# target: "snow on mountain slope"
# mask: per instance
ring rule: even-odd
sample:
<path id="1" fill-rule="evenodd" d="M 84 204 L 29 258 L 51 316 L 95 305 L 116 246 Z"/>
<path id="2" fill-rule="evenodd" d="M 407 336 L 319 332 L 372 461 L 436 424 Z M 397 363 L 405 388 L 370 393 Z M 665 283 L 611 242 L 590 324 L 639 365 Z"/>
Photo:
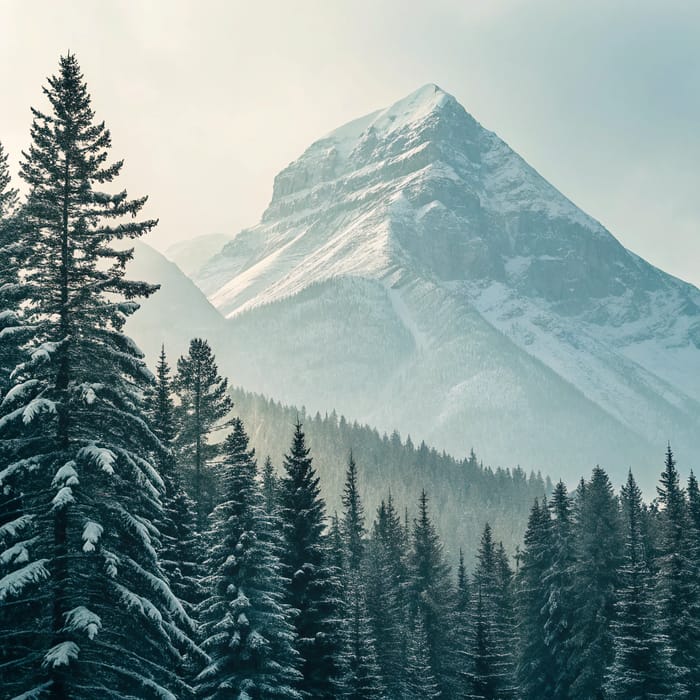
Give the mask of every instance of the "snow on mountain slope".
<path id="1" fill-rule="evenodd" d="M 250 340 L 248 349 L 239 348 L 241 364 L 256 357 L 250 388 L 318 408 L 335 407 L 359 418 L 410 431 L 459 452 L 474 444 L 488 460 L 551 467 L 564 460 L 582 469 L 606 458 L 595 445 L 609 442 L 610 457 L 626 467 L 646 449 L 659 451 L 668 437 L 689 454 L 700 449 L 700 291 L 660 271 L 624 248 L 603 226 L 576 207 L 494 134 L 477 123 L 454 98 L 429 84 L 388 108 L 354 121 L 318 140 L 275 178 L 272 199 L 259 225 L 241 232 L 197 272 L 195 280 L 236 331 Z M 535 445 L 533 435 L 558 431 L 570 436 L 554 449 Z M 347 357 L 353 334 L 371 345 L 356 349 L 368 367 Z M 559 405 L 555 416 L 545 404 L 550 397 Z M 307 364 L 280 356 L 283 348 Z M 372 328 L 354 314 L 361 307 Z M 408 413 L 409 397 L 422 398 Z M 283 375 L 284 365 L 298 376 Z"/>

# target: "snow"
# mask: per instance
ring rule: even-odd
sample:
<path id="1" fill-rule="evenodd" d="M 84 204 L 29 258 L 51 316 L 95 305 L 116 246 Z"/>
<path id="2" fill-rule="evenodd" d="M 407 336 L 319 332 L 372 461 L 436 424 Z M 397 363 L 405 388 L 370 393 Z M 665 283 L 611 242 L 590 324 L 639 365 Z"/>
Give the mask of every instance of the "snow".
<path id="1" fill-rule="evenodd" d="M 65 626 L 66 631 L 74 631 L 85 632 L 90 640 L 92 641 L 102 627 L 101 618 L 84 606 L 79 606 L 69 611 L 65 614 L 66 619 Z"/>
<path id="2" fill-rule="evenodd" d="M 61 485 L 70 486 L 74 486 L 79 484 L 78 474 L 75 468 L 77 464 L 72 460 L 63 465 L 56 473 L 51 485 L 55 487 Z"/>
<path id="3" fill-rule="evenodd" d="M 21 568 L 11 572 L 0 579 L 0 604 L 9 598 L 19 594 L 28 584 L 39 583 L 49 578 L 50 575 L 47 566 L 50 560 L 46 559 L 41 559 L 27 564 Z"/>
<path id="4" fill-rule="evenodd" d="M 95 550 L 95 546 L 99 541 L 103 533 L 103 527 L 99 524 L 89 520 L 84 527 L 82 537 L 84 543 L 82 548 L 84 552 L 91 552 Z"/>
<path id="5" fill-rule="evenodd" d="M 23 397 L 39 384 L 39 380 L 35 379 L 31 379 L 15 385 L 10 388 L 5 395 L 0 405 L 5 406 Z"/>
<path id="6" fill-rule="evenodd" d="M 78 450 L 77 457 L 80 460 L 84 460 L 98 467 L 111 476 L 114 472 L 113 467 L 116 461 L 116 456 L 112 450 L 98 446 L 92 443 Z"/>
<path id="7" fill-rule="evenodd" d="M 43 413 L 56 413 L 56 403 L 48 399 L 40 398 L 32 400 L 24 409 L 22 415 L 23 421 L 25 425 L 30 423 L 39 415 Z"/>
<path id="8" fill-rule="evenodd" d="M 7 566 L 11 564 L 23 564 L 29 562 L 29 548 L 37 541 L 37 537 L 32 539 L 20 542 L 17 543 L 5 550 L 0 552 L 0 564 Z"/>
<path id="9" fill-rule="evenodd" d="M 72 490 L 70 486 L 62 486 L 52 500 L 52 509 L 62 509 L 75 501 Z"/>
<path id="10" fill-rule="evenodd" d="M 17 537 L 17 535 L 32 524 L 34 516 L 26 514 L 24 514 L 13 520 L 0 525 L 0 541 L 5 541 Z"/>
<path id="11" fill-rule="evenodd" d="M 51 667 L 55 668 L 61 666 L 68 666 L 71 661 L 78 658 L 80 649 L 78 645 L 71 641 L 66 641 L 58 644 L 51 648 L 46 654 L 42 665 L 45 667 Z"/>

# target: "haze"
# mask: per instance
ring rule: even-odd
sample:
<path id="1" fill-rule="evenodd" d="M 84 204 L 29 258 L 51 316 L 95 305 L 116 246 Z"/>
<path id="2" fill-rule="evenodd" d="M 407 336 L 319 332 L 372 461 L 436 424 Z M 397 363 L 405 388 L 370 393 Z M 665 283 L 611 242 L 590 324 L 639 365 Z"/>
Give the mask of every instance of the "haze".
<path id="1" fill-rule="evenodd" d="M 317 138 L 346 121 L 386 105 L 430 81 L 452 93 L 486 127 L 495 131 L 567 196 L 609 228 L 629 248 L 673 274 L 700 286 L 700 196 L 700 136 L 696 125 L 700 122 L 700 5 L 693 2 L 594 2 L 434 0 L 430 3 L 357 0 L 350 2 L 81 2 L 64 3 L 9 0 L 0 11 L 0 138 L 16 163 L 29 142 L 30 106 L 43 107 L 41 88 L 56 69 L 60 53 L 76 52 L 93 95 L 93 106 L 112 131 L 115 157 L 126 158 L 123 182 L 132 195 L 150 194 L 149 214 L 161 219 L 149 242 L 160 248 L 200 234 L 233 233 L 257 221 L 270 198 L 273 176 Z"/>

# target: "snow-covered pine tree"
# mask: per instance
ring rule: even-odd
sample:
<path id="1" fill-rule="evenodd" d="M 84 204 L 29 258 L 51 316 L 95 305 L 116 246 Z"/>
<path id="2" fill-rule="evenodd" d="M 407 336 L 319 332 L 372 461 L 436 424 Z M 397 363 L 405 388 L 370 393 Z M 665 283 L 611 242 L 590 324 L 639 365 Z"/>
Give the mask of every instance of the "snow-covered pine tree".
<path id="1" fill-rule="evenodd" d="M 351 451 L 349 457 L 344 488 L 342 496 L 343 516 L 341 524 L 336 514 L 331 531 L 331 540 L 334 550 L 339 547 L 338 565 L 342 573 L 343 599 L 347 602 L 343 611 L 347 621 L 347 646 L 346 655 L 347 673 L 344 683 L 344 697 L 360 700 L 384 697 L 384 688 L 378 663 L 375 643 L 367 611 L 366 574 L 366 531 L 364 517 L 364 509 L 359 492 L 357 467 Z"/>
<path id="2" fill-rule="evenodd" d="M 358 488 L 358 478 L 357 467 L 351 450 L 346 471 L 346 478 L 342 497 L 343 513 L 342 530 L 345 541 L 345 546 L 347 554 L 347 565 L 350 573 L 359 574 L 364 558 L 366 532 L 364 518 L 364 510 Z"/>
<path id="3" fill-rule="evenodd" d="M 270 456 L 268 455 L 265 459 L 263 467 L 262 484 L 265 507 L 268 514 L 271 515 L 276 512 L 277 506 L 277 494 L 278 482 Z"/>
<path id="4" fill-rule="evenodd" d="M 124 269 L 134 250 L 113 248 L 113 240 L 139 237 L 156 223 L 134 220 L 146 199 L 129 200 L 125 191 L 110 194 L 99 188 L 117 178 L 123 162 L 108 163 L 110 132 L 94 118 L 87 89 L 74 54 L 61 57 L 58 75 L 50 78 L 44 92 L 51 106 L 47 114 L 33 109 L 32 144 L 22 160 L 21 175 L 30 188 L 22 214 L 26 258 L 21 275 L 27 286 L 25 319 L 33 328 L 27 359 L 15 371 L 0 429 L 4 455 L 10 455 L 0 479 L 22 491 L 22 513 L 34 523 L 25 565 L 0 582 L 0 600 L 22 603 L 34 599 L 29 583 L 45 578 L 36 614 L 15 631 L 20 637 L 8 641 L 16 656 L 2 683 L 9 696 L 35 697 L 42 692 L 50 698 L 184 698 L 188 692 L 173 671 L 179 656 L 175 647 L 191 646 L 181 628 L 185 613 L 160 572 L 154 545 L 159 536 L 152 520 L 159 515 L 162 482 L 149 457 L 161 449 L 145 419 L 141 397 L 151 377 L 136 346 L 121 332 L 126 318 L 138 308 L 135 299 L 155 292 L 153 285 L 125 280 Z M 33 643 L 23 646 L 27 629 L 32 630 Z"/>
<path id="5" fill-rule="evenodd" d="M 499 700 L 516 697 L 513 667 L 513 641 L 508 623 L 510 615 L 508 595 L 509 575 L 501 548 L 495 544 L 490 526 L 486 523 L 477 555 L 477 566 L 473 576 L 470 629 L 470 636 L 464 673 L 464 697 L 473 700 Z"/>
<path id="6" fill-rule="evenodd" d="M 284 602 L 286 582 L 280 573 L 280 564 L 275 552 L 277 546 L 272 523 L 266 512 L 257 476 L 256 462 L 241 420 L 237 417 L 232 424 L 232 431 L 225 441 L 223 461 L 221 468 L 224 501 L 212 512 L 206 563 L 208 574 L 204 580 L 208 593 L 200 608 L 205 640 L 203 646 L 211 660 L 198 677 L 198 697 L 209 699 L 268 700 L 275 698 L 302 698 L 296 687 L 301 678 L 298 668 L 300 660 L 294 645 L 293 612 Z"/>
<path id="7" fill-rule="evenodd" d="M 336 611 L 341 607 L 341 583 L 336 569 L 329 560 L 329 547 L 325 530 L 325 504 L 320 495 L 319 484 L 301 424 L 297 422 L 290 451 L 284 458 L 284 472 L 279 485 L 279 499 L 283 538 L 282 564 L 289 579 L 286 600 L 291 607 L 299 611 L 295 621 L 297 636 L 297 648 L 302 658 L 303 680 L 299 686 L 311 698 L 331 699 L 337 697 L 345 673 L 344 654 L 344 620 L 338 618 Z"/>
<path id="8" fill-rule="evenodd" d="M 451 572 L 444 558 L 443 548 L 429 514 L 427 494 L 423 491 L 420 498 L 418 516 L 414 522 L 409 560 L 409 610 L 412 618 L 421 617 L 424 626 L 433 674 L 442 693 L 451 698 L 456 684 L 456 670 L 450 664 L 455 643 L 455 636 L 451 624 L 452 612 L 454 608 L 454 592 L 451 582 Z"/>
<path id="9" fill-rule="evenodd" d="M 207 516 L 216 503 L 216 484 L 212 464 L 221 454 L 221 443 L 211 442 L 209 438 L 213 432 L 223 429 L 226 425 L 225 419 L 234 406 L 228 394 L 228 380 L 220 376 L 213 352 L 208 342 L 200 337 L 190 341 L 188 354 L 178 359 L 177 370 L 173 385 L 178 396 L 177 417 L 179 432 L 175 442 L 178 465 L 186 478 L 188 490 L 196 504 L 198 532 L 203 532 L 207 526 Z"/>
<path id="10" fill-rule="evenodd" d="M 402 685 L 401 700 L 432 700 L 442 697 L 439 687 L 432 670 L 429 648 L 426 631 L 422 618 L 416 617 L 407 645 L 407 652 L 406 667 Z"/>
<path id="11" fill-rule="evenodd" d="M 402 700 L 404 689 L 404 674 L 406 666 L 406 649 L 410 629 L 407 625 L 408 607 L 405 599 L 408 582 L 404 531 L 400 517 L 394 506 L 391 495 L 386 501 L 382 501 L 378 509 L 367 551 L 367 578 L 366 591 L 368 608 L 383 684 L 386 688 L 388 697 L 394 700 Z"/>
<path id="12" fill-rule="evenodd" d="M 555 685 L 551 696 L 552 700 L 568 700 L 573 680 L 570 674 L 572 649 L 570 636 L 575 612 L 573 602 L 575 595 L 574 569 L 575 563 L 572 505 L 565 483 L 561 481 L 556 484 L 549 506 L 551 517 L 551 559 L 542 581 L 546 598 L 546 619 L 544 627 L 545 639 L 555 679 Z"/>
<path id="13" fill-rule="evenodd" d="M 545 627 L 548 617 L 548 595 L 544 580 L 551 567 L 552 549 L 551 517 L 546 502 L 541 505 L 535 500 L 529 516 L 517 578 L 517 600 L 519 643 L 517 675 L 522 700 L 537 700 L 554 697 L 556 682 L 556 665 L 545 634 Z"/>
<path id="14" fill-rule="evenodd" d="M 159 468 L 165 487 L 163 498 L 163 512 L 158 521 L 158 527 L 161 534 L 159 552 L 160 564 L 167 576 L 173 592 L 181 600 L 189 616 L 194 615 L 194 607 L 201 599 L 202 593 L 199 581 L 202 575 L 199 559 L 200 540 L 197 534 L 195 504 L 185 490 L 177 468 L 173 442 L 177 432 L 177 428 L 172 390 L 171 370 L 168 364 L 164 346 L 162 346 L 156 370 L 155 381 L 147 393 L 146 405 L 151 427 L 160 440 L 163 448 L 159 457 Z M 195 662 L 190 658 L 188 666 Z M 196 633 L 193 627 L 190 632 Z"/>
<path id="15" fill-rule="evenodd" d="M 700 691 L 700 575 L 697 568 L 697 542 L 691 522 L 687 501 L 681 485 L 673 454 L 669 444 L 666 452 L 665 465 L 657 490 L 660 509 L 658 520 L 660 535 L 656 565 L 657 571 L 657 593 L 663 628 L 672 649 L 672 662 L 676 668 L 680 680 L 688 690 L 691 697 Z"/>
<path id="16" fill-rule="evenodd" d="M 607 672 L 605 684 L 605 698 L 611 700 L 626 700 L 631 697 L 657 700 L 687 697 L 677 680 L 678 674 L 671 662 L 671 650 L 668 640 L 660 631 L 659 610 L 655 603 L 652 576 L 647 567 L 642 528 L 642 496 L 630 469 L 626 484 L 622 488 L 621 496 L 623 527 L 625 535 L 624 559 L 620 571 L 620 587 L 617 593 L 616 616 L 612 623 L 614 655 L 613 661 Z"/>
<path id="17" fill-rule="evenodd" d="M 606 669 L 612 661 L 613 653 L 611 625 L 615 612 L 615 591 L 617 587 L 622 556 L 622 543 L 618 502 L 607 474 L 600 466 L 593 468 L 591 479 L 579 491 L 576 506 L 577 519 L 575 524 L 576 558 L 574 568 L 575 594 L 575 610 L 571 631 L 571 684 L 569 697 L 599 699 L 603 698 L 603 684 Z"/>

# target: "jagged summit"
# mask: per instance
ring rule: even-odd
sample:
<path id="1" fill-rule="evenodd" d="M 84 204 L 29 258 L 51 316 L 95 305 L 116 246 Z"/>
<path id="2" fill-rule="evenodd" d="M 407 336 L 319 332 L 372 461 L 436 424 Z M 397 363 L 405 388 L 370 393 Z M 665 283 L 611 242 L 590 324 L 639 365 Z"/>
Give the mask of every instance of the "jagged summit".
<path id="1" fill-rule="evenodd" d="M 196 274 L 197 283 L 223 315 L 235 320 L 275 314 L 274 308 L 304 309 L 310 319 L 332 307 L 340 317 L 323 323 L 332 350 L 344 331 L 339 325 L 359 306 L 368 305 L 361 320 L 395 335 L 389 345 L 404 358 L 398 364 L 382 356 L 386 342 L 373 339 L 377 351 L 364 360 L 387 368 L 379 380 L 364 367 L 352 364 L 357 382 L 341 382 L 331 394 L 336 377 L 321 392 L 319 377 L 309 376 L 307 389 L 281 396 L 293 402 L 338 408 L 388 427 L 401 426 L 405 406 L 399 404 L 404 382 L 433 397 L 427 437 L 457 452 L 463 446 L 452 441 L 454 421 L 467 410 L 483 409 L 475 427 L 506 388 L 520 396 L 524 413 L 557 423 L 560 418 L 545 418 L 524 372 L 531 377 L 541 371 L 528 363 L 535 360 L 565 386 L 549 390 L 573 411 L 598 410 L 633 433 L 659 440 L 695 433 L 685 444 L 700 444 L 700 291 L 657 269 L 623 247 L 612 234 L 545 180 L 500 138 L 477 122 L 456 99 L 430 83 L 386 108 L 347 123 L 317 141 L 275 177 L 273 196 L 258 226 L 242 231 Z M 502 453 L 522 461 L 515 437 L 523 428 L 506 422 L 513 429 Z M 564 395 L 571 388 L 584 403 L 577 408 Z M 280 396 L 264 379 L 256 388 Z M 378 385 L 383 387 L 381 412 L 376 412 Z M 512 412 L 513 403 L 497 401 L 501 410 Z M 312 355 L 311 365 L 332 362 Z M 371 374 L 371 387 L 361 384 Z"/>

